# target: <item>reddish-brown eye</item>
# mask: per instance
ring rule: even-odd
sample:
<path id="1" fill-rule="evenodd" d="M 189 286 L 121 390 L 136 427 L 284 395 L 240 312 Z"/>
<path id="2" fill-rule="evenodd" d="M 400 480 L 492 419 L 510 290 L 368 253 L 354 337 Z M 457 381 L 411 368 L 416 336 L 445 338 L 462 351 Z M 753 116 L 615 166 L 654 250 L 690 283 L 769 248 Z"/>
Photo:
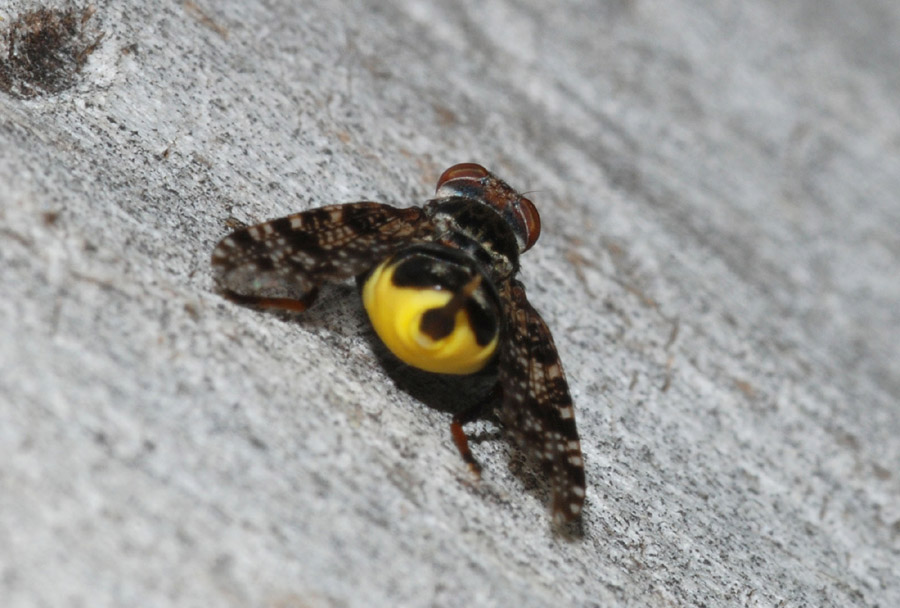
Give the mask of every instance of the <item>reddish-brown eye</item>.
<path id="1" fill-rule="evenodd" d="M 453 166 L 444 171 L 437 183 L 437 189 L 439 189 L 446 183 L 452 180 L 463 179 L 480 180 L 490 175 L 488 171 L 482 166 L 476 163 L 462 163 Z"/>
<path id="2" fill-rule="evenodd" d="M 531 248 L 539 238 L 541 230 L 541 223 L 539 214 L 534 204 L 527 198 L 519 196 L 518 201 L 518 208 L 524 224 L 526 232 L 526 244 L 523 252 Z"/>

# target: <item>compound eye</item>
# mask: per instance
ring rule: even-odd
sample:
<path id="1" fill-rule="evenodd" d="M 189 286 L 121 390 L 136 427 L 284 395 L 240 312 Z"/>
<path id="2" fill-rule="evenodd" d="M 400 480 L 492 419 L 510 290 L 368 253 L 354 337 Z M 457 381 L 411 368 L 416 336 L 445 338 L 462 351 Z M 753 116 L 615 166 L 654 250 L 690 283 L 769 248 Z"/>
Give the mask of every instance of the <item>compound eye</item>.
<path id="1" fill-rule="evenodd" d="M 534 204 L 527 198 L 519 196 L 517 206 L 525 228 L 525 246 L 523 252 L 531 248 L 539 238 L 541 230 L 541 223 L 539 214 Z"/>
<path id="2" fill-rule="evenodd" d="M 478 181 L 491 175 L 486 168 L 476 163 L 462 163 L 453 166 L 444 171 L 437 182 L 437 191 L 445 184 L 450 181 L 462 179 Z"/>

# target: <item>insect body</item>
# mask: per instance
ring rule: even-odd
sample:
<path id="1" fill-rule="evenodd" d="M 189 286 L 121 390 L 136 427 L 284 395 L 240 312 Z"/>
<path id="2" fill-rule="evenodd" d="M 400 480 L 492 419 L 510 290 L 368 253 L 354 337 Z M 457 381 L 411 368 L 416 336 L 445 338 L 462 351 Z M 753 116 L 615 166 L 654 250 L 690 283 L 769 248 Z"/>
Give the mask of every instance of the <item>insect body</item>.
<path id="1" fill-rule="evenodd" d="M 571 399 L 556 349 L 547 326 L 526 299 L 524 288 L 515 276 L 519 268 L 519 256 L 534 244 L 540 233 L 540 219 L 534 204 L 478 164 L 453 165 L 440 176 L 435 197 L 422 207 L 400 209 L 373 201 L 327 206 L 237 230 L 218 243 L 211 257 L 216 282 L 225 295 L 241 304 L 301 311 L 314 301 L 319 284 L 363 275 L 362 300 L 376 333 L 392 353 L 407 364 L 433 373 L 470 374 L 496 363 L 498 382 L 486 401 L 454 417 L 451 429 L 456 445 L 474 471 L 479 469 L 470 451 L 462 425 L 476 418 L 492 397 L 498 396 L 500 421 L 519 445 L 539 459 L 551 482 L 553 518 L 563 523 L 579 516 L 585 496 L 584 468 Z"/>

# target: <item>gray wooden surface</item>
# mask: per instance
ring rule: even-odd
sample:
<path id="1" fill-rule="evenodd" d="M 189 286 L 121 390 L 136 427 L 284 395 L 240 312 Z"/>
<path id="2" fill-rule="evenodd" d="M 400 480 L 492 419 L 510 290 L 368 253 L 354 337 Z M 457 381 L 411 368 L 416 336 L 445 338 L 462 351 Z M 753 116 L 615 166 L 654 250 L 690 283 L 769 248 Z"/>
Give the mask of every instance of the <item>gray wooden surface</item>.
<path id="1" fill-rule="evenodd" d="M 37 3 L 15 0 L 0 7 L 0 303 L 0 595 L 3 606 L 900 606 L 900 236 L 900 5 L 891 0 L 719 2 L 372 2 L 110 1 L 50 25 L 63 31 L 49 86 L 28 89 L 36 59 L 21 55 L 29 29 L 21 19 Z M 542 488 L 489 421 L 472 425 L 485 478 L 474 483 L 452 446 L 441 395 L 423 404 L 404 373 L 382 365 L 352 284 L 325 291 L 318 307 L 298 319 L 254 312 L 226 302 L 212 291 L 208 259 L 229 218 L 252 222 L 328 203 L 366 199 L 412 205 L 427 199 L 442 168 L 461 161 L 480 161 L 532 196 L 543 214 L 544 236 L 525 257 L 522 278 L 556 336 L 576 402 L 589 483 L 582 539 L 564 539 L 551 530 Z"/>

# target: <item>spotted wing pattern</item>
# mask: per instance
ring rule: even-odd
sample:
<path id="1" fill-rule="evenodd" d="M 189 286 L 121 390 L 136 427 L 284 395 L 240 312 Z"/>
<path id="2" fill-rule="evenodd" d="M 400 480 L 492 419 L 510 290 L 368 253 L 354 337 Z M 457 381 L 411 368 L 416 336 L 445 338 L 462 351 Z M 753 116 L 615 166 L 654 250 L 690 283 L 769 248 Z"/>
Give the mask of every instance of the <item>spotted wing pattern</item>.
<path id="1" fill-rule="evenodd" d="M 267 307 L 275 307 L 302 310 L 314 299 L 317 288 L 323 282 L 341 280 L 363 273 L 401 247 L 435 231 L 420 207 L 401 209 L 375 202 L 360 202 L 322 207 L 240 229 L 221 240 L 213 251 L 212 262 L 216 283 L 225 294 L 239 302 Z"/>
<path id="2" fill-rule="evenodd" d="M 559 357 L 549 329 L 527 300 L 524 289 L 517 280 L 509 280 L 501 286 L 501 299 L 507 308 L 507 330 L 499 361 L 499 381 L 503 395 L 500 411 L 500 418 L 511 435 L 527 452 L 532 453 L 539 459 L 551 482 L 553 517 L 559 524 L 573 520 L 581 513 L 585 495 L 585 475 L 580 443 L 575 423 L 573 405 Z"/>

